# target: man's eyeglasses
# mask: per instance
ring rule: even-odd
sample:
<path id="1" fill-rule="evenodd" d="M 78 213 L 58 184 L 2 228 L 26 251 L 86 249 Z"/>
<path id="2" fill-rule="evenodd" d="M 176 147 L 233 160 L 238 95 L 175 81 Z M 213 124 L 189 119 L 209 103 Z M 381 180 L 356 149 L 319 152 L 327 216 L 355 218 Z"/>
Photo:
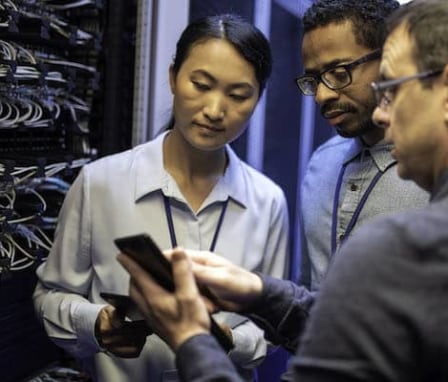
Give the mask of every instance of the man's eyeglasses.
<path id="1" fill-rule="evenodd" d="M 328 69 L 318 74 L 306 74 L 296 78 L 295 81 L 297 85 L 303 94 L 312 96 L 316 95 L 317 89 L 320 82 L 321 82 L 330 89 L 335 90 L 343 89 L 352 83 L 352 72 L 354 68 L 361 64 L 377 59 L 381 57 L 381 50 L 378 49 L 358 59 L 347 64 L 338 65 Z"/>
<path id="2" fill-rule="evenodd" d="M 374 92 L 375 97 L 377 105 L 382 111 L 387 111 L 390 105 L 394 99 L 399 86 L 404 83 L 412 80 L 419 79 L 425 79 L 433 77 L 438 75 L 442 73 L 442 68 L 437 70 L 433 70 L 421 72 L 411 76 L 402 77 L 397 79 L 377 82 L 373 82 L 371 86 Z"/>

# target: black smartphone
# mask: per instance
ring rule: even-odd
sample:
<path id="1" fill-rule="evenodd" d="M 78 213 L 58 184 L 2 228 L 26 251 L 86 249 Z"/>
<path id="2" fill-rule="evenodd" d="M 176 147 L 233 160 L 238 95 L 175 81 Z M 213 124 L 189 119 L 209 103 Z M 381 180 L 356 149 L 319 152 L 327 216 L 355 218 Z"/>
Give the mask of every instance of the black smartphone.
<path id="1" fill-rule="evenodd" d="M 148 234 L 143 233 L 135 235 L 118 238 L 113 241 L 121 252 L 125 253 L 131 257 L 163 287 L 170 292 L 175 290 L 171 266 L 170 262 L 166 258 L 161 251 Z M 233 347 L 233 343 L 212 317 L 210 317 L 211 323 L 211 332 L 226 352 L 230 351 Z M 216 300 L 216 298 L 207 287 L 201 286 L 199 289 L 202 294 L 212 300 Z"/>
<path id="2" fill-rule="evenodd" d="M 105 292 L 100 292 L 100 296 L 109 304 L 115 307 L 120 314 L 133 321 L 145 321 L 144 316 L 142 315 L 134 301 L 127 295 L 122 295 L 113 293 Z"/>
<path id="3" fill-rule="evenodd" d="M 125 253 L 138 263 L 142 268 L 153 276 L 159 284 L 169 291 L 174 291 L 174 285 L 172 276 L 171 265 L 159 248 L 147 234 L 139 234 L 136 235 L 118 238 L 114 240 L 115 244 L 119 248 L 121 252 Z"/>
<path id="4" fill-rule="evenodd" d="M 115 293 L 101 292 L 100 295 L 104 300 L 115 307 L 119 313 L 131 321 L 125 321 L 123 325 L 120 329 L 121 334 L 125 333 L 127 329 L 134 331 L 138 329 L 147 336 L 153 334 L 153 330 L 147 323 L 144 317 L 140 312 L 136 304 L 129 296 L 116 294 Z"/>

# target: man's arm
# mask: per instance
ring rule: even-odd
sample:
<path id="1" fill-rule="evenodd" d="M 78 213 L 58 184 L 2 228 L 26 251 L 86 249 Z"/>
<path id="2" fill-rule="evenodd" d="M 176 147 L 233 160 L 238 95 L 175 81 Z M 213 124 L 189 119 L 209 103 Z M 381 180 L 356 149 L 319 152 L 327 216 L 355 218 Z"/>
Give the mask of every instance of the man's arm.
<path id="1" fill-rule="evenodd" d="M 176 365 L 182 380 L 193 382 L 206 382 L 211 381 L 234 382 L 244 381 L 239 375 L 234 365 L 229 358 L 211 335 L 201 334 L 192 337 L 184 342 L 179 348 L 176 353 Z"/>
<path id="2" fill-rule="evenodd" d="M 305 287 L 298 286 L 293 282 L 279 279 L 258 273 L 254 273 L 235 265 L 221 256 L 205 251 L 193 251 L 187 250 L 188 255 L 193 261 L 193 271 L 198 282 L 207 286 L 220 298 L 220 306 L 215 308 L 225 310 L 239 312 L 248 316 L 265 331 L 266 337 L 275 344 L 283 346 L 291 352 L 295 351 L 298 340 L 301 334 L 310 309 L 314 301 L 316 293 L 308 291 Z"/>
<path id="3" fill-rule="evenodd" d="M 304 287 L 299 286 L 290 281 L 281 280 L 264 275 L 260 275 L 263 283 L 263 290 L 261 295 L 255 304 L 250 307 L 249 317 L 259 326 L 265 331 L 266 338 L 276 345 L 280 345 L 290 352 L 295 352 L 306 322 L 308 318 L 310 309 L 315 300 L 316 292 L 311 292 Z"/>
<path id="4" fill-rule="evenodd" d="M 171 259 L 176 287 L 174 293 L 170 293 L 157 284 L 154 279 L 126 255 L 122 254 L 117 258 L 131 276 L 130 296 L 135 300 L 157 334 L 166 341 L 175 352 L 187 341 L 196 335 L 210 333 L 210 320 L 207 312 L 206 303 L 209 311 L 215 311 L 219 309 L 247 314 L 253 313 L 259 323 L 273 333 L 273 338 L 284 344 L 290 349 L 294 348 L 303 326 L 297 323 L 305 321 L 309 309 L 315 296 L 304 288 L 300 288 L 291 282 L 258 275 L 233 264 L 223 257 L 207 252 L 189 251 L 189 256 L 182 250 L 177 249 L 167 254 Z M 218 298 L 218 303 L 200 297 L 196 283 L 195 276 L 198 282 L 208 286 Z M 263 280 L 266 280 L 266 289 L 263 289 Z"/>

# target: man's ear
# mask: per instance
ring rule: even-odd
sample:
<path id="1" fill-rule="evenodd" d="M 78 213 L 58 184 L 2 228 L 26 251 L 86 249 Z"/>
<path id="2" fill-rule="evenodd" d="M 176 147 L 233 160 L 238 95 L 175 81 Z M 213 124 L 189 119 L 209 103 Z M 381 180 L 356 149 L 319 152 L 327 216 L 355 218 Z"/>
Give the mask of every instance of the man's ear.
<path id="1" fill-rule="evenodd" d="M 443 69 L 442 76 L 444 85 L 447 86 L 448 86 L 448 64 L 446 64 Z"/>
<path id="2" fill-rule="evenodd" d="M 442 78 L 444 90 L 444 101 L 443 99 L 444 107 L 443 111 L 444 115 L 444 120 L 446 125 L 448 126 L 448 64 L 446 64 L 443 70 L 442 74 Z"/>
<path id="3" fill-rule="evenodd" d="M 176 74 L 175 76 L 173 65 L 172 63 L 169 68 L 169 81 L 170 85 L 171 93 L 174 94 L 175 86 Z"/>

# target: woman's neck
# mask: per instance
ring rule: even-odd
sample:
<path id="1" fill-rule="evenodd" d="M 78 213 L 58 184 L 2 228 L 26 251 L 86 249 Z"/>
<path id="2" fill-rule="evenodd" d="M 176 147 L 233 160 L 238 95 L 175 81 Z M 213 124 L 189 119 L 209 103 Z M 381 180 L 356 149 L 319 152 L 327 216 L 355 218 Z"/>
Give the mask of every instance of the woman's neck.
<path id="1" fill-rule="evenodd" d="M 175 130 L 173 130 L 166 136 L 163 147 L 163 161 L 165 169 L 175 180 L 184 196 L 195 211 L 200 207 L 213 188 L 224 173 L 227 165 L 227 158 L 225 148 L 213 151 L 205 151 L 194 148 L 184 139 L 182 135 Z"/>

